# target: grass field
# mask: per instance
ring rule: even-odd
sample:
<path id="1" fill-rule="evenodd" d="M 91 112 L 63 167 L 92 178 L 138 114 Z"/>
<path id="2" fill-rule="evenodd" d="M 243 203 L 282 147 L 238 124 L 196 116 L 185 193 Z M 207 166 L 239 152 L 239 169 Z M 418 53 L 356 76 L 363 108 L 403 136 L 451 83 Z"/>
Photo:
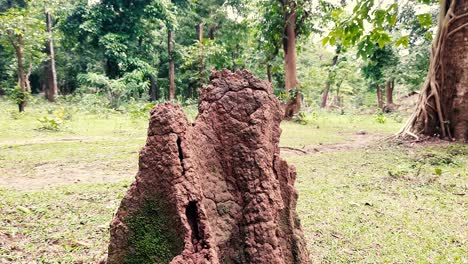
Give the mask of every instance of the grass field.
<path id="1" fill-rule="evenodd" d="M 297 186 L 300 195 L 298 209 L 312 259 L 319 263 L 468 263 L 468 145 L 437 143 L 418 145 L 378 143 L 374 140 L 397 131 L 401 125 L 401 117 L 387 116 L 385 124 L 378 123 L 374 116 L 318 112 L 310 116 L 309 124 L 305 125 L 289 122 L 282 123 L 283 133 L 280 146 L 308 150 L 308 155 L 285 150 L 285 158 L 298 169 Z M 41 130 L 37 119 L 46 116 L 51 117 L 64 106 L 52 106 L 41 103 L 28 107 L 24 116 L 15 114 L 16 107 L 5 101 L 0 102 L 0 263 L 93 263 L 105 256 L 108 237 L 108 225 L 120 201 L 137 170 L 138 151 L 145 143 L 147 120 L 130 114 L 110 111 L 85 111 L 77 105 L 66 106 L 69 117 L 59 131 Z"/>

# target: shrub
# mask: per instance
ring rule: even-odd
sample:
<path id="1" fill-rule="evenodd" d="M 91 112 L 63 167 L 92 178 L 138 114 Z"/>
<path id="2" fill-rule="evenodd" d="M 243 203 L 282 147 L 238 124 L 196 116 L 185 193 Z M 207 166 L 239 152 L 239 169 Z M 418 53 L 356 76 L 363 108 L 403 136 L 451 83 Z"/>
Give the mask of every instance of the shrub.
<path id="1" fill-rule="evenodd" d="M 64 122 L 64 120 L 71 120 L 72 116 L 72 113 L 64 107 L 60 107 L 53 112 L 55 116 L 51 117 L 50 117 L 46 115 L 41 117 L 37 119 L 40 124 L 38 128 L 40 130 L 45 130 L 56 131 L 60 130 L 63 126 Z"/>
<path id="2" fill-rule="evenodd" d="M 8 96 L 15 104 L 19 104 L 22 102 L 27 102 L 31 97 L 30 93 L 27 91 L 22 91 L 19 86 L 17 86 L 9 92 Z"/>
<path id="3" fill-rule="evenodd" d="M 318 114 L 316 113 L 307 114 L 306 112 L 300 112 L 293 117 L 293 121 L 302 125 L 307 125 L 312 123 L 316 124 L 318 120 Z"/>
<path id="4" fill-rule="evenodd" d="M 48 116 L 44 116 L 37 119 L 39 121 L 40 125 L 38 128 L 40 130 L 45 130 L 58 131 L 62 127 L 63 121 L 63 120 L 58 117 L 54 117 L 50 118 Z"/>
<path id="5" fill-rule="evenodd" d="M 145 80 L 143 72 L 137 71 L 126 73 L 121 79 L 110 79 L 105 75 L 97 73 L 78 74 L 78 80 L 80 84 L 80 91 L 83 93 L 88 93 L 95 94 L 106 97 L 109 103 L 108 106 L 111 108 L 116 109 L 120 107 L 122 103 L 128 102 L 133 98 L 137 98 L 147 94 L 149 87 L 149 83 Z"/>
<path id="6" fill-rule="evenodd" d="M 380 124 L 385 124 L 387 119 L 386 118 L 384 114 L 382 113 L 378 113 L 377 115 L 376 113 L 375 120 Z"/>

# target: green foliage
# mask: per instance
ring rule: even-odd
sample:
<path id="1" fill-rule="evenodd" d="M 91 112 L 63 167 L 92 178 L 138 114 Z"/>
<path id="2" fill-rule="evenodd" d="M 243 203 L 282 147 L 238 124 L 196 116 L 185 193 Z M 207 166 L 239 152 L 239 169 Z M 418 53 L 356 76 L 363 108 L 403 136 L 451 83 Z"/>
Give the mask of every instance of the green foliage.
<path id="1" fill-rule="evenodd" d="M 144 80 L 144 74 L 138 71 L 132 71 L 134 72 L 126 73 L 122 78 L 116 79 L 110 79 L 104 75 L 95 73 L 81 74 L 78 76 L 78 80 L 81 85 L 80 89 L 81 93 L 96 94 L 106 97 L 110 108 L 116 109 L 121 106 L 122 103 L 127 102 L 132 98 L 140 98 L 144 95 L 146 96 L 149 86 L 148 81 Z"/>
<path id="2" fill-rule="evenodd" d="M 425 80 L 429 67 L 429 55 L 430 51 L 427 47 L 431 44 L 427 41 L 424 43 L 427 45 L 418 46 L 414 46 L 410 47 L 407 55 L 401 57 L 401 63 L 397 65 L 396 72 L 397 76 L 400 82 L 404 84 L 407 88 L 409 92 L 414 91 L 418 91 Z"/>
<path id="3" fill-rule="evenodd" d="M 45 53 L 44 9 L 53 13 L 52 26 L 60 93 L 74 94 L 77 101 L 82 100 L 81 110 L 106 114 L 115 110 L 120 111 L 134 101 L 149 100 L 148 92 L 151 86 L 151 101 L 163 101 L 168 98 L 169 75 L 168 30 L 174 33 L 174 51 L 172 55 L 175 62 L 177 102 L 183 102 L 188 98 L 196 98 L 198 88 L 207 83 L 211 69 L 248 69 L 262 79 L 267 79 L 267 67 L 271 75 L 274 89 L 282 101 L 291 97 L 284 93 L 284 63 L 285 17 L 288 13 L 296 12 L 297 58 L 298 77 L 306 106 L 316 107 L 320 105 L 320 95 L 330 82 L 330 101 L 337 97 L 347 106 L 358 107 L 369 104 L 367 90 L 361 74 L 368 79 L 371 90 L 375 88 L 374 84 L 392 76 L 407 90 L 417 90 L 424 77 L 428 59 L 426 34 L 432 32 L 429 20 L 434 26 L 434 13 L 422 14 L 415 11 L 415 4 L 384 3 L 378 6 L 376 1 L 359 1 L 352 12 L 345 2 L 291 0 L 289 5 L 284 2 L 273 0 L 245 1 L 241 0 L 212 0 L 202 1 L 180 0 L 144 0 L 129 4 L 123 0 L 80 1 L 58 0 L 49 1 L 29 0 L 30 4 L 15 2 L 12 8 L 0 7 L 6 26 L 0 30 L 0 70 L 0 93 L 11 89 L 17 81 L 15 51 L 8 38 L 15 40 L 15 29 L 19 30 L 24 38 L 25 70 L 31 65 L 32 73 L 30 78 L 34 94 L 40 92 L 45 81 L 44 69 Z M 324 34 L 321 42 L 342 48 L 338 63 L 330 67 L 333 53 L 318 46 L 317 37 L 319 33 Z M 388 48 L 391 41 L 400 48 L 391 50 L 396 59 L 378 55 Z M 198 26 L 203 28 L 202 40 L 199 41 Z M 359 57 L 368 59 L 363 68 Z M 93 109 L 96 105 L 105 105 L 109 110 L 101 107 Z M 410 49 L 408 56 L 401 50 Z"/>
<path id="4" fill-rule="evenodd" d="M 29 2 L 29 5 L 20 5 L 8 9 L 4 12 L 0 14 L 0 24 L 2 25 L 0 28 L 0 45 L 4 47 L 8 47 L 12 53 L 18 54 L 17 50 L 22 48 L 23 64 L 25 68 L 30 64 L 38 64 L 44 60 L 45 56 L 43 52 L 46 37 L 45 30 L 45 22 L 39 19 L 37 15 L 41 12 L 37 4 L 38 4 L 38 0 Z"/>
<path id="5" fill-rule="evenodd" d="M 293 122 L 303 125 L 313 124 L 317 124 L 319 116 L 317 113 L 313 112 L 314 113 L 309 113 L 301 111 L 293 117 Z"/>
<path id="6" fill-rule="evenodd" d="M 369 57 L 369 59 L 366 64 L 362 67 L 364 77 L 368 80 L 371 86 L 385 83 L 386 79 L 390 78 L 395 69 L 394 69 L 398 62 L 398 58 L 392 48 L 387 46 L 382 48 L 376 48 L 373 53 Z"/>
<path id="7" fill-rule="evenodd" d="M 22 102 L 26 102 L 30 100 L 31 96 L 31 94 L 27 91 L 25 91 L 21 90 L 17 85 L 15 88 L 9 91 L 9 97 L 15 104 L 19 104 Z"/>
<path id="8" fill-rule="evenodd" d="M 48 114 L 37 118 L 39 125 L 37 129 L 40 130 L 58 131 L 62 129 L 64 125 L 65 121 L 71 121 L 73 116 L 73 114 L 71 110 L 71 108 L 62 106 L 61 107 L 55 108 L 49 108 L 45 110 Z"/>
<path id="9" fill-rule="evenodd" d="M 63 119 L 58 116 L 52 117 L 47 116 L 43 116 L 43 117 L 37 119 L 37 120 L 40 124 L 38 128 L 40 130 L 44 130 L 57 131 L 61 129 L 63 124 Z"/>
<path id="10" fill-rule="evenodd" d="M 339 7 L 332 11 L 332 15 L 334 23 L 334 27 L 322 41 L 323 45 L 329 44 L 334 46 L 337 41 L 345 47 L 357 46 L 357 53 L 359 57 L 366 59 L 374 53 L 377 48 L 381 49 L 393 43 L 397 46 L 403 46 L 407 47 L 410 43 L 410 39 L 417 35 L 421 35 L 422 30 L 426 36 L 433 23 L 433 19 L 430 13 L 426 13 L 417 15 L 411 14 L 414 3 L 409 3 L 403 4 L 399 2 L 383 4 L 373 0 L 358 0 L 351 14 L 347 14 L 344 7 Z M 407 27 L 410 25 L 414 25 L 409 36 L 402 36 L 394 33 L 395 29 Z M 399 22 L 404 21 L 404 25 L 399 24 Z M 430 0 L 427 4 L 432 4 Z"/>
<path id="11" fill-rule="evenodd" d="M 147 118 L 149 117 L 149 114 L 151 110 L 154 106 L 154 104 L 150 103 L 149 103 L 141 105 L 142 104 L 131 104 L 129 113 L 132 119 Z"/>
<path id="12" fill-rule="evenodd" d="M 296 96 L 302 91 L 298 88 L 287 91 L 281 90 L 276 90 L 277 94 L 276 94 L 279 100 L 284 103 L 290 102 L 292 100 L 296 98 Z"/>

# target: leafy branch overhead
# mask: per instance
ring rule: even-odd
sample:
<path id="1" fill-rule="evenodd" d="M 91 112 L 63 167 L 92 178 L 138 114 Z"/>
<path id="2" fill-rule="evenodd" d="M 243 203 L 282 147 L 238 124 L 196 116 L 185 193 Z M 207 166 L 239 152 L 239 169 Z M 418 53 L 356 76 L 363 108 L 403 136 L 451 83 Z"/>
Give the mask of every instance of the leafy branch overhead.
<path id="1" fill-rule="evenodd" d="M 359 0 L 349 15 L 346 11 L 344 7 L 337 7 L 331 11 L 331 17 L 335 24 L 328 34 L 322 41 L 323 45 L 329 44 L 333 46 L 338 42 L 346 47 L 357 46 L 357 52 L 358 56 L 365 59 L 369 57 L 374 51 L 377 46 L 381 48 L 392 43 L 398 46 L 408 47 L 411 36 L 394 34 L 395 29 L 403 25 L 397 23 L 402 12 L 409 4 L 394 3 L 382 8 L 383 3 L 377 3 L 373 0 Z M 405 21 L 406 25 L 411 24 L 418 24 L 419 28 L 427 30 L 431 28 L 433 19 L 430 13 L 418 14 L 414 19 Z M 429 33 L 425 36 L 430 37 Z M 429 1 L 423 1 L 429 3 Z"/>

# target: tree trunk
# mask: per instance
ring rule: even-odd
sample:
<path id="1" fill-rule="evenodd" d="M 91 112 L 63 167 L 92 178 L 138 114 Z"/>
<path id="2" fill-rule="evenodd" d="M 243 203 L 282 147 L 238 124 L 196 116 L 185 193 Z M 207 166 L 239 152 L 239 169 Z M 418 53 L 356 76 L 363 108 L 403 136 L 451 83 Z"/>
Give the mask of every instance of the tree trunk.
<path id="1" fill-rule="evenodd" d="M 51 16 L 49 12 L 45 10 L 46 23 L 47 33 L 48 35 L 46 45 L 46 52 L 49 58 L 46 68 L 46 89 L 45 94 L 49 102 L 54 102 L 58 92 L 57 79 L 56 69 L 55 64 L 55 55 L 53 43 L 53 38 L 52 25 Z"/>
<path id="2" fill-rule="evenodd" d="M 296 52 L 296 40 L 295 25 L 297 13 L 294 11 L 286 17 L 286 23 L 285 36 L 283 40 L 283 47 L 285 55 L 284 54 L 285 72 L 285 87 L 286 91 L 289 91 L 295 89 L 299 83 L 297 78 L 296 57 L 297 59 Z"/>
<path id="3" fill-rule="evenodd" d="M 394 103 L 393 100 L 394 82 L 394 78 L 387 80 L 386 85 L 386 104 L 384 108 L 384 111 L 387 112 L 391 112 L 395 111 L 396 108 Z"/>
<path id="4" fill-rule="evenodd" d="M 157 87 L 156 80 L 155 76 L 152 74 L 149 75 L 150 85 L 149 93 L 150 99 L 151 101 L 155 101 L 158 100 L 159 96 Z"/>
<path id="5" fill-rule="evenodd" d="M 330 87 L 331 85 L 331 81 L 329 80 L 327 80 L 325 89 L 323 91 L 321 97 L 321 103 L 320 107 L 322 108 L 326 108 L 329 94 Z"/>
<path id="6" fill-rule="evenodd" d="M 295 26 L 297 14 L 295 9 L 290 12 L 286 12 L 285 21 L 285 31 L 283 39 L 284 60 L 285 66 L 285 88 L 286 92 L 296 89 L 299 83 L 297 78 L 296 55 L 296 37 Z M 293 117 L 293 115 L 297 114 L 301 108 L 302 96 L 298 90 L 285 107 L 285 118 L 289 119 Z M 286 1 L 285 6 L 286 10 L 290 7 L 288 1 Z"/>
<path id="7" fill-rule="evenodd" d="M 404 136 L 409 135 L 419 139 L 421 135 L 431 137 L 435 136 L 451 140 L 468 141 L 468 46 L 465 41 L 468 37 L 468 0 L 443 0 L 441 3 L 437 35 L 435 36 L 431 52 L 429 72 L 425 83 L 422 88 L 416 110 L 397 136 Z"/>
<path id="8" fill-rule="evenodd" d="M 383 109 L 384 105 L 383 104 L 383 95 L 382 91 L 381 86 L 379 83 L 377 86 L 377 98 L 378 108 Z"/>
<path id="9" fill-rule="evenodd" d="M 208 36 L 210 40 L 214 40 L 215 36 L 216 26 L 211 26 L 210 28 L 209 26 Z"/>
<path id="10" fill-rule="evenodd" d="M 200 23 L 197 27 L 198 36 L 199 46 L 199 60 L 198 64 L 199 76 L 199 86 L 202 86 L 205 80 L 204 75 L 204 69 L 205 71 L 204 62 L 203 42 L 204 27 L 204 23 Z"/>
<path id="11" fill-rule="evenodd" d="M 272 80 L 272 74 L 271 70 L 272 66 L 269 62 L 267 65 L 267 74 L 268 82 L 272 84 L 273 83 Z"/>
<path id="12" fill-rule="evenodd" d="M 32 72 L 32 65 L 30 62 L 28 69 L 28 71 L 25 77 L 26 92 L 27 90 L 30 94 L 32 90 L 31 89 L 31 85 L 29 80 Z"/>
<path id="13" fill-rule="evenodd" d="M 175 97 L 175 74 L 174 55 L 173 53 L 174 49 L 174 45 L 173 41 L 174 37 L 174 34 L 172 30 L 168 30 L 168 43 L 169 63 L 169 99 L 174 101 Z"/>
<path id="14" fill-rule="evenodd" d="M 20 101 L 18 103 L 19 108 L 19 112 L 23 112 L 26 105 L 26 101 L 24 97 L 24 96 L 27 91 L 27 83 L 26 78 L 24 73 L 23 56 L 23 52 L 22 48 L 23 44 L 23 36 L 21 35 L 17 35 L 18 40 L 18 44 L 15 47 L 16 54 L 17 58 L 18 73 L 19 83 L 20 89 L 23 94 Z"/>
<path id="15" fill-rule="evenodd" d="M 392 106 L 394 104 L 393 101 L 393 82 L 392 80 L 388 80 L 386 84 L 386 102 L 387 106 Z"/>

